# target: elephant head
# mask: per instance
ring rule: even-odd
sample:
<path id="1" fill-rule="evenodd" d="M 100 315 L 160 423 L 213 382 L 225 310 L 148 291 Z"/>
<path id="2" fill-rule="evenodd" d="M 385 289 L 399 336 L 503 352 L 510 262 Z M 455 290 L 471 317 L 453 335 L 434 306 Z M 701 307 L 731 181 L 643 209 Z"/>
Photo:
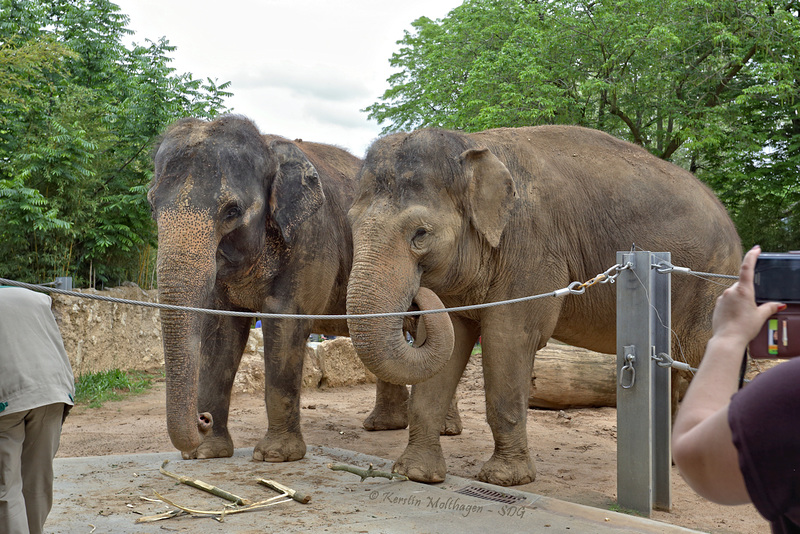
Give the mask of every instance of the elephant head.
<path id="1" fill-rule="evenodd" d="M 275 270 L 282 250 L 291 246 L 298 226 L 319 209 L 325 199 L 315 168 L 293 143 L 279 138 L 269 142 L 250 121 L 242 117 L 226 116 L 211 122 L 185 118 L 169 127 L 155 150 L 153 179 L 148 196 L 158 228 L 157 270 L 160 303 L 201 308 L 215 307 L 223 303 L 243 309 L 260 309 L 255 280 Z M 168 430 L 173 446 L 185 453 L 194 450 L 213 423 L 207 414 L 197 414 L 198 360 L 202 351 L 204 314 L 164 310 L 161 315 L 167 386 L 166 397 Z"/>
<path id="2" fill-rule="evenodd" d="M 487 259 L 498 245 L 515 203 L 516 189 L 511 174 L 495 155 L 458 134 L 436 130 L 422 130 L 409 134 L 396 134 L 377 141 L 368 152 L 359 177 L 357 198 L 348 215 L 353 229 L 354 243 L 354 262 L 348 287 L 347 306 L 349 314 L 405 311 L 414 300 L 421 309 L 444 308 L 436 293 L 448 296 L 451 303 L 469 292 L 477 301 L 485 296 L 474 290 L 482 285 Z M 426 340 L 420 347 L 410 347 L 403 338 L 401 318 L 349 318 L 348 323 L 353 344 L 365 365 L 381 379 L 391 383 L 411 384 L 423 381 L 439 371 L 450 357 L 454 342 L 453 326 L 447 313 L 423 315 Z"/>

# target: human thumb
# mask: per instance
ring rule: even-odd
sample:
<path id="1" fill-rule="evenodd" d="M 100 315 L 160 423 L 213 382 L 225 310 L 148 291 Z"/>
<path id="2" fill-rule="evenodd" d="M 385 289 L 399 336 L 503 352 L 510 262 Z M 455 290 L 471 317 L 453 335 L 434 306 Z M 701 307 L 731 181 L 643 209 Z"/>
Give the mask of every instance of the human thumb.
<path id="1" fill-rule="evenodd" d="M 783 303 L 775 302 L 768 302 L 763 304 L 759 305 L 757 309 L 759 314 L 763 319 L 761 322 L 765 322 L 768 318 L 777 313 L 786 309 L 787 305 Z"/>

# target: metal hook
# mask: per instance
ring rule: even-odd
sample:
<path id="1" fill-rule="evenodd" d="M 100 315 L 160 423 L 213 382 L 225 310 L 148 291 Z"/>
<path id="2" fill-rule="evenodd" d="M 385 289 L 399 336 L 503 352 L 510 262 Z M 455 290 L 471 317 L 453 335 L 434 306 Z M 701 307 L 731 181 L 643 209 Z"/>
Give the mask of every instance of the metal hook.
<path id="1" fill-rule="evenodd" d="M 669 262 L 663 260 L 654 265 L 658 273 L 665 274 L 670 273 L 674 270 L 674 266 Z"/>
<path id="2" fill-rule="evenodd" d="M 658 263 L 650 266 L 656 268 L 656 271 L 661 274 L 668 274 L 673 272 L 686 273 L 690 273 L 691 269 L 684 267 L 679 267 L 675 266 L 671 263 L 665 260 L 663 260 Z"/>
<path id="3" fill-rule="evenodd" d="M 657 355 L 654 355 L 653 358 L 657 363 L 658 366 L 666 368 L 673 366 L 674 360 L 667 354 L 662 352 Z"/>

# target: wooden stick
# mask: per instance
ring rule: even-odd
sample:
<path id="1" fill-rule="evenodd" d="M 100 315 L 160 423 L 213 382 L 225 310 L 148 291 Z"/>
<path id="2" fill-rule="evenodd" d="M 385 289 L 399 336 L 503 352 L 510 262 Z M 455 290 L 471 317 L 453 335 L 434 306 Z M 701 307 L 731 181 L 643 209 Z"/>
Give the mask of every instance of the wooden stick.
<path id="1" fill-rule="evenodd" d="M 232 502 L 238 505 L 245 506 L 251 505 L 252 501 L 242 498 L 215 486 L 206 483 L 202 481 L 175 474 L 165 470 L 164 468 L 169 462 L 169 460 L 165 460 L 162 464 L 160 471 L 163 474 L 177 480 L 181 483 L 207 492 Z"/>
<path id="2" fill-rule="evenodd" d="M 271 480 L 258 479 L 258 483 L 276 491 L 280 493 L 284 493 L 299 503 L 306 504 L 310 502 L 311 496 L 292 489 L 276 482 Z"/>
<path id="3" fill-rule="evenodd" d="M 393 473 L 382 471 L 374 470 L 372 463 L 367 470 L 351 466 L 338 464 L 334 465 L 332 464 L 328 464 L 329 469 L 333 470 L 351 472 L 361 477 L 361 483 L 367 478 L 374 477 L 381 477 L 390 479 L 408 480 L 408 477 L 397 473 Z"/>

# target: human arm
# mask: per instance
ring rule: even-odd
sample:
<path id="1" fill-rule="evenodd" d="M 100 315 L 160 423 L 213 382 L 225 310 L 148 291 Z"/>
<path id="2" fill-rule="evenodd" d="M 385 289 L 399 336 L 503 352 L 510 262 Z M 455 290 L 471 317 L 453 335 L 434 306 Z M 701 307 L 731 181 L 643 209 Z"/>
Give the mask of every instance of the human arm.
<path id="1" fill-rule="evenodd" d="M 728 417 L 730 398 L 738 390 L 738 378 L 742 357 L 749 341 L 754 338 L 767 318 L 777 312 L 783 305 L 773 302 L 757 306 L 754 298 L 753 275 L 760 248 L 755 247 L 746 254 L 741 267 L 739 280 L 718 298 L 712 321 L 713 334 L 707 345 L 703 360 L 682 402 L 675 421 L 672 440 L 673 458 L 684 479 L 698 494 L 712 501 L 724 504 L 742 504 L 750 501 L 739 465 L 738 452 L 733 443 Z"/>

